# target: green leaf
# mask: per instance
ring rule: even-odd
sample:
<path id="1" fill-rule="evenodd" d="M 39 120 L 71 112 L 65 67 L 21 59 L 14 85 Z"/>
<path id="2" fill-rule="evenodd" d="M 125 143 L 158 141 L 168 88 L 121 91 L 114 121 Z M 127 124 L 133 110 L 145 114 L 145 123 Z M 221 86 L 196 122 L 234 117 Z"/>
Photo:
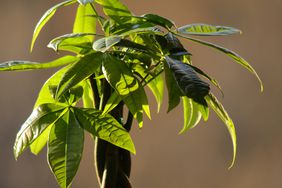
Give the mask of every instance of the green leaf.
<path id="1" fill-rule="evenodd" d="M 105 14 L 106 15 L 110 17 L 112 19 L 121 24 L 124 22 L 124 19 L 130 19 L 132 15 L 131 14 L 127 7 L 120 2 L 119 0 L 95 0 L 95 1 L 103 6 L 103 10 Z"/>
<path id="2" fill-rule="evenodd" d="M 175 24 L 170 20 L 168 20 L 168 19 L 155 14 L 146 14 L 142 16 L 140 16 L 146 19 L 147 21 L 157 25 L 159 25 L 168 29 L 172 28 Z"/>
<path id="3" fill-rule="evenodd" d="M 84 140 L 84 130 L 80 126 L 74 114 L 70 111 L 68 111 L 53 125 L 50 133 L 48 145 L 48 162 L 52 171 L 56 178 L 61 188 L 65 188 L 69 187 L 78 169 L 81 159 L 83 150 Z"/>
<path id="4" fill-rule="evenodd" d="M 117 146 L 127 150 L 135 154 L 136 152 L 135 148 L 129 133 L 128 133 L 118 121 L 111 116 L 112 115 L 106 114 L 102 115 L 102 112 L 98 110 L 92 109 L 93 108 L 89 109 L 83 108 L 85 109 L 74 108 L 74 111 L 77 119 L 82 127 L 89 132 L 95 136 L 99 138 L 109 142 Z"/>
<path id="5" fill-rule="evenodd" d="M 80 4 L 85 5 L 89 3 L 91 3 L 95 1 L 93 0 L 77 0 Z"/>
<path id="6" fill-rule="evenodd" d="M 78 5 L 77 12 L 73 28 L 73 33 L 96 33 L 96 26 L 97 16 L 93 9 L 91 4 L 86 4 L 94 1 L 92 0 L 85 1 L 81 3 L 83 4 Z M 92 43 L 94 40 L 94 36 L 87 36 L 87 37 Z"/>
<path id="7" fill-rule="evenodd" d="M 112 110 L 119 104 L 122 100 L 121 96 L 115 91 L 114 90 L 110 97 L 106 103 L 106 104 L 103 110 L 103 114 L 109 113 Z"/>
<path id="8" fill-rule="evenodd" d="M 168 99 L 169 106 L 167 112 L 167 113 L 174 109 L 180 102 L 180 97 L 183 95 L 182 92 L 177 84 L 175 79 L 174 79 L 173 75 L 170 70 L 167 64 L 168 63 L 164 63 L 165 73 L 166 87 L 167 85 Z"/>
<path id="9" fill-rule="evenodd" d="M 103 73 L 105 77 L 112 87 L 117 91 L 119 95 L 124 96 L 138 89 L 139 87 L 139 83 L 137 79 L 136 79 L 128 66 L 122 61 L 110 55 L 106 55 L 104 59 L 103 58 L 102 69 Z"/>
<path id="10" fill-rule="evenodd" d="M 201 117 L 201 112 L 199 111 L 198 104 L 196 103 L 191 99 L 185 96 L 183 98 L 182 96 L 183 104 L 184 125 L 180 133 L 181 134 L 185 132 L 190 129 L 194 128 L 200 121 L 202 116 Z"/>
<path id="11" fill-rule="evenodd" d="M 200 23 L 195 23 L 197 24 L 191 24 L 183 26 L 177 29 L 178 32 L 182 34 L 192 35 L 203 36 L 216 36 L 231 35 L 237 33 L 241 33 L 241 31 L 235 28 L 224 26 L 217 26 Z"/>
<path id="12" fill-rule="evenodd" d="M 77 60 L 79 58 L 72 56 L 68 55 L 63 57 L 62 57 L 50 62 L 42 63 L 33 62 L 27 61 L 8 61 L 0 64 L 0 71 L 22 71 L 38 69 L 44 69 L 56 67 L 61 66 L 72 63 L 73 62 Z"/>
<path id="13" fill-rule="evenodd" d="M 65 73 L 62 78 L 58 86 L 57 91 L 56 98 L 58 98 L 67 91 L 71 88 L 78 84 L 80 82 L 87 78 L 95 72 L 97 71 L 97 70 L 100 66 L 104 55 L 102 53 L 98 52 L 99 53 L 94 53 L 87 55 L 83 57 L 77 62 L 70 67 Z"/>
<path id="14" fill-rule="evenodd" d="M 95 103 L 94 101 L 92 89 L 91 84 L 89 80 L 89 79 L 85 81 L 83 96 L 83 106 L 86 108 L 95 108 L 94 103 Z"/>
<path id="15" fill-rule="evenodd" d="M 71 33 L 73 34 L 68 34 L 61 36 L 58 37 L 49 42 L 48 47 L 56 51 L 57 53 L 59 50 L 63 50 L 72 52 L 78 54 L 85 54 L 92 50 L 92 43 L 90 39 L 89 41 L 89 36 L 92 36 L 96 34 L 90 33 Z"/>
<path id="16" fill-rule="evenodd" d="M 177 34 L 175 34 L 179 36 L 200 44 L 208 46 L 217 50 L 224 53 L 225 54 L 231 58 L 237 63 L 241 65 L 253 74 L 255 75 L 258 80 L 260 84 L 261 89 L 261 93 L 263 90 L 263 86 L 262 82 L 260 78 L 252 66 L 245 60 L 237 54 L 234 52 L 230 50 L 215 44 L 208 42 L 193 38 L 190 37 Z"/>
<path id="17" fill-rule="evenodd" d="M 37 138 L 41 135 L 41 133 L 45 130 L 56 121 L 65 108 L 65 106 L 60 106 L 53 104 L 43 104 L 36 108 L 22 126 L 17 135 L 14 146 L 14 155 L 16 159 L 20 156 L 25 149 Z"/>
<path id="18" fill-rule="evenodd" d="M 41 134 L 41 135 L 34 140 L 31 144 L 30 146 L 30 150 L 33 154 L 38 155 L 40 153 L 47 143 L 49 136 L 52 126 L 48 126 Z"/>
<path id="19" fill-rule="evenodd" d="M 221 120 L 224 122 L 227 128 L 229 133 L 232 140 L 233 148 L 233 159 L 229 168 L 231 168 L 234 164 L 236 157 L 236 150 L 237 146 L 236 135 L 235 127 L 232 120 L 229 116 L 227 112 L 225 110 L 221 103 L 218 101 L 214 95 L 210 93 L 210 94 L 205 97 L 206 100 L 210 107 L 213 108 L 213 109 Z"/>
<path id="20" fill-rule="evenodd" d="M 32 51 L 35 42 L 41 30 L 44 26 L 54 15 L 57 10 L 58 9 L 64 6 L 67 6 L 75 3 L 77 1 L 73 0 L 67 0 L 65 1 L 60 3 L 54 6 L 48 10 L 46 11 L 37 24 L 34 30 L 32 39 L 30 51 Z"/>
<path id="21" fill-rule="evenodd" d="M 96 40 L 93 44 L 93 48 L 95 51 L 99 51 L 104 52 L 106 51 L 119 42 L 122 38 L 120 36 L 116 36 L 114 35 L 112 36 L 106 37 Z"/>

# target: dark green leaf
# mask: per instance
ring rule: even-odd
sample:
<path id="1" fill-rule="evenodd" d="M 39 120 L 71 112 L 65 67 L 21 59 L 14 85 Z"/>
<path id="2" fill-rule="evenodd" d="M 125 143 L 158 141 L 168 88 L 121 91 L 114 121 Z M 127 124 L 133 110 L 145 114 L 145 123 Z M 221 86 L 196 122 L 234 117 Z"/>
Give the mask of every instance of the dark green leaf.
<path id="1" fill-rule="evenodd" d="M 44 26 L 53 16 L 57 10 L 58 9 L 61 7 L 70 5 L 75 3 L 77 1 L 73 0 L 67 0 L 65 1 L 60 3 L 54 6 L 48 10 L 46 11 L 37 24 L 34 30 L 32 39 L 30 51 L 32 51 L 35 42 L 41 30 Z"/>
<path id="2" fill-rule="evenodd" d="M 96 33 L 96 24 L 97 16 L 93 9 L 91 4 L 86 4 L 93 1 L 94 0 L 92 0 L 87 0 L 82 3 L 87 5 L 81 5 L 81 3 L 78 7 L 76 16 L 73 28 L 73 33 Z M 92 43 L 94 39 L 94 36 L 87 36 L 88 40 L 89 39 Z"/>
<path id="3" fill-rule="evenodd" d="M 184 124 L 182 129 L 180 132 L 180 134 L 185 132 L 190 129 L 194 128 L 200 121 L 202 116 L 201 117 L 201 112 L 199 111 L 198 104 L 196 103 L 191 99 L 185 96 L 183 97 L 182 98 L 183 102 Z"/>
<path id="4" fill-rule="evenodd" d="M 120 42 L 121 38 L 122 37 L 118 36 L 113 35 L 113 36 L 106 37 L 96 40 L 93 44 L 93 48 L 95 51 L 99 51 L 104 52 L 106 51 L 119 42 Z"/>
<path id="5" fill-rule="evenodd" d="M 93 0 L 77 0 L 80 4 L 85 5 L 89 3 L 91 3 L 95 1 Z"/>
<path id="6" fill-rule="evenodd" d="M 224 26 L 217 26 L 200 23 L 195 23 L 197 24 L 191 24 L 183 26 L 177 29 L 178 32 L 184 34 L 190 35 L 207 36 L 214 36 L 231 35 L 237 33 L 241 33 L 241 31 L 235 28 Z"/>
<path id="7" fill-rule="evenodd" d="M 243 66 L 244 67 L 253 74 L 255 75 L 259 82 L 260 83 L 261 91 L 263 91 L 263 86 L 262 82 L 260 78 L 256 72 L 250 64 L 245 60 L 237 54 L 234 52 L 228 49 L 222 47 L 218 45 L 216 45 L 212 43 L 208 42 L 193 38 L 186 36 L 176 34 L 179 36 L 190 40 L 197 43 L 208 46 L 217 50 L 224 53 L 234 60 L 237 63 Z"/>
<path id="8" fill-rule="evenodd" d="M 62 57 L 50 62 L 42 63 L 33 62 L 27 61 L 8 61 L 0 64 L 0 71 L 22 71 L 38 69 L 44 69 L 56 67 L 61 66 L 75 62 L 78 58 L 76 57 L 67 55 L 67 56 Z"/>
<path id="9" fill-rule="evenodd" d="M 173 27 L 174 25 L 174 23 L 170 20 L 168 20 L 168 19 L 155 14 L 146 14 L 141 17 L 145 18 L 148 22 L 150 22 L 154 24 L 159 25 L 161 26 L 169 29 Z"/>
<path id="10" fill-rule="evenodd" d="M 206 106 L 206 102 L 203 98 L 209 93 L 210 89 L 209 85 L 205 82 L 201 80 L 193 69 L 190 65 L 182 62 L 175 59 L 169 58 L 171 57 L 166 56 L 166 61 L 168 64 L 168 66 L 174 77 L 176 81 L 176 82 L 184 95 L 188 97 L 193 99 L 194 101 Z"/>
<path id="11" fill-rule="evenodd" d="M 16 159 L 20 156 L 20 155 L 34 140 L 40 136 L 42 132 L 55 122 L 66 107 L 67 106 L 60 106 L 53 104 L 43 104 L 36 108 L 22 126 L 20 130 L 17 135 L 14 146 L 14 155 Z"/>
<path id="12" fill-rule="evenodd" d="M 132 15 L 131 14 L 127 7 L 124 5 L 118 0 L 95 0 L 95 1 L 103 6 L 103 10 L 105 14 L 106 15 L 110 17 L 112 19 L 121 24 L 126 20 L 130 19 Z"/>
<path id="13" fill-rule="evenodd" d="M 73 34 L 68 34 L 61 36 L 58 37 L 49 42 L 48 47 L 56 51 L 57 53 L 59 50 L 63 50 L 72 52 L 78 54 L 85 54 L 92 50 L 92 43 L 88 36 L 90 36 L 96 35 L 92 33 L 71 33 Z"/>
<path id="14" fill-rule="evenodd" d="M 48 144 L 48 162 L 52 171 L 56 178 L 61 188 L 65 188 L 69 187 L 78 169 L 82 155 L 84 142 L 84 130 L 80 126 L 73 112 L 68 111 L 53 125 L 50 134 Z"/>
<path id="15" fill-rule="evenodd" d="M 135 154 L 135 148 L 129 133 L 128 133 L 118 121 L 111 116 L 112 115 L 106 114 L 102 115 L 102 112 L 98 110 L 92 109 L 85 109 L 87 108 L 82 109 L 74 108 L 74 111 L 77 119 L 82 127 L 89 132 L 95 136 L 96 136 L 101 139 L 105 140 L 117 146 L 125 149 Z"/>
<path id="16" fill-rule="evenodd" d="M 232 120 L 229 116 L 227 112 L 225 110 L 221 103 L 218 101 L 214 95 L 210 93 L 210 94 L 205 97 L 206 100 L 210 107 L 213 108 L 213 109 L 221 120 L 224 122 L 227 128 L 229 133 L 232 140 L 233 148 L 233 159 L 229 168 L 231 168 L 234 164 L 236 156 L 236 147 L 237 149 L 236 134 L 235 127 Z"/>
<path id="17" fill-rule="evenodd" d="M 96 70 L 100 67 L 104 55 L 102 53 L 98 52 L 99 53 L 94 53 L 87 55 L 83 57 L 77 62 L 70 67 L 65 73 L 62 78 L 58 86 L 57 91 L 56 98 L 58 98 L 68 90 L 76 85 L 83 80 L 87 78 L 95 72 L 98 71 Z"/>

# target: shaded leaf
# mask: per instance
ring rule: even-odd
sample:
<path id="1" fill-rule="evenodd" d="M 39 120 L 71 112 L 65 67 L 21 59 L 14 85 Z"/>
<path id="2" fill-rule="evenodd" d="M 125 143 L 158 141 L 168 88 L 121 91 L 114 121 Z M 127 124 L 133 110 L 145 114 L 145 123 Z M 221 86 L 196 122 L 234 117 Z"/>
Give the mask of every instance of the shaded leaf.
<path id="1" fill-rule="evenodd" d="M 222 52 L 227 55 L 231 58 L 237 63 L 241 65 L 253 74 L 255 75 L 259 82 L 260 83 L 261 91 L 263 91 L 263 86 L 262 82 L 260 78 L 256 72 L 250 64 L 245 60 L 237 54 L 234 52 L 230 50 L 215 44 L 208 42 L 193 38 L 187 36 L 179 35 L 177 36 L 179 36 L 190 40 L 194 42 L 199 43 L 203 45 L 205 45 L 215 49 L 221 52 Z"/>
<path id="2" fill-rule="evenodd" d="M 191 24 L 183 26 L 177 29 L 178 32 L 184 34 L 190 35 L 207 36 L 214 36 L 231 35 L 237 33 L 241 33 L 241 31 L 237 29 L 232 27 L 222 26 L 217 26 L 206 24 L 201 23 L 197 23 L 195 24 Z"/>
<path id="3" fill-rule="evenodd" d="M 193 99 L 194 101 L 206 106 L 206 102 L 203 98 L 209 93 L 210 89 L 209 85 L 205 82 L 201 80 L 193 69 L 190 65 L 182 62 L 175 59 L 169 58 L 171 57 L 166 56 L 166 61 L 168 65 L 170 70 L 175 78 L 176 82 L 184 95 L 188 97 Z"/>
<path id="4" fill-rule="evenodd" d="M 68 64 L 75 62 L 78 58 L 73 56 L 68 55 L 63 57 L 62 57 L 50 62 L 42 63 L 33 62 L 27 61 L 8 61 L 0 64 L 0 71 L 24 71 L 38 69 L 44 69 L 62 66 Z"/>
<path id="5" fill-rule="evenodd" d="M 106 51 L 119 42 L 120 42 L 121 38 L 120 36 L 116 36 L 115 35 L 106 37 L 96 40 L 93 44 L 93 48 L 95 51 L 99 51 L 104 52 Z"/>
<path id="6" fill-rule="evenodd" d="M 194 128 L 200 121 L 202 116 L 201 117 L 201 112 L 199 111 L 198 104 L 196 103 L 191 99 L 185 96 L 183 98 L 182 96 L 183 106 L 184 124 L 182 129 L 180 132 L 180 134 L 185 132 L 190 129 Z"/>
<path id="7" fill-rule="evenodd" d="M 161 26 L 169 29 L 173 27 L 174 25 L 174 23 L 170 20 L 168 20 L 168 19 L 155 14 L 146 14 L 142 16 L 140 16 L 146 19 L 147 21 L 157 25 L 160 25 Z"/>
<path id="8" fill-rule="evenodd" d="M 213 108 L 213 109 L 221 120 L 224 122 L 227 128 L 229 133 L 232 140 L 233 148 L 233 158 L 231 164 L 229 168 L 231 168 L 234 164 L 236 156 L 236 150 L 237 146 L 236 135 L 235 127 L 232 120 L 229 116 L 227 112 L 225 110 L 221 103 L 218 101 L 214 95 L 210 93 L 210 94 L 205 97 L 206 100 L 210 107 Z"/>
<path id="9" fill-rule="evenodd" d="M 52 171 L 56 178 L 61 188 L 67 188 L 71 184 L 74 177 L 78 169 L 82 155 L 84 142 L 84 130 L 80 127 L 78 122 L 76 119 L 74 114 L 70 111 L 68 111 L 53 125 L 50 133 L 48 145 L 48 162 Z"/>
<path id="10" fill-rule="evenodd" d="M 102 53 L 98 52 L 99 53 L 94 53 L 87 55 L 83 57 L 77 62 L 70 67 L 65 73 L 62 78 L 58 86 L 57 91 L 56 98 L 58 98 L 68 90 L 76 85 L 83 80 L 87 78 L 95 72 L 100 66 L 104 55 Z"/>
<path id="11" fill-rule="evenodd" d="M 42 132 L 55 122 L 66 107 L 64 106 L 60 106 L 53 104 L 44 104 L 34 109 L 32 113 L 22 126 L 17 135 L 14 146 L 14 155 L 16 159 L 20 156 L 23 151 L 37 138 L 41 135 Z"/>
<path id="12" fill-rule="evenodd" d="M 118 121 L 111 116 L 112 115 L 106 114 L 102 115 L 102 112 L 98 110 L 92 109 L 85 109 L 87 108 L 82 109 L 74 108 L 74 111 L 77 119 L 82 127 L 89 132 L 95 136 L 99 138 L 109 142 L 117 146 L 127 150 L 135 154 L 135 148 L 129 133 L 128 133 Z"/>
<path id="13" fill-rule="evenodd" d="M 53 16 L 57 10 L 58 9 L 61 7 L 70 5 L 75 3 L 77 1 L 73 0 L 67 0 L 65 1 L 60 3 L 54 6 L 48 10 L 46 11 L 37 24 L 34 30 L 32 39 L 30 51 L 32 51 L 35 42 L 41 30 L 44 26 Z"/>

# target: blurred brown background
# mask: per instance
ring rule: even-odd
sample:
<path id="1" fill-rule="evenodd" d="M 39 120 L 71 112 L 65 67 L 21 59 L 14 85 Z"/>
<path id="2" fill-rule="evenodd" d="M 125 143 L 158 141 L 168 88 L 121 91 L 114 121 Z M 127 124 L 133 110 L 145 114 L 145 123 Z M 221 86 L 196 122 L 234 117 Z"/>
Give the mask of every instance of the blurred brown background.
<path id="1" fill-rule="evenodd" d="M 232 169 L 228 170 L 232 155 L 232 146 L 227 130 L 212 112 L 209 122 L 201 124 L 184 135 L 177 135 L 182 126 L 182 112 L 180 107 L 166 116 L 166 104 L 164 104 L 160 114 L 153 113 L 152 121 L 146 120 L 143 129 L 134 128 L 132 134 L 137 150 L 137 155 L 133 157 L 132 183 L 134 188 L 153 187 L 169 188 L 174 187 L 184 188 L 188 187 L 201 188 L 278 188 L 282 187 L 282 136 L 281 113 L 282 97 L 281 77 L 282 67 L 281 62 L 282 36 L 282 0 L 211 0 L 207 1 L 199 0 L 175 0 L 171 1 L 155 0 L 149 1 L 123 0 L 135 14 L 152 13 L 160 14 L 174 20 L 178 26 L 188 23 L 205 23 L 234 26 L 243 30 L 243 36 L 236 35 L 231 37 L 213 38 L 204 38 L 234 50 L 240 54 L 252 64 L 263 80 L 266 90 L 260 94 L 258 83 L 254 76 L 228 58 L 206 47 L 200 47 L 189 42 L 184 42 L 193 54 L 193 62 L 215 77 L 219 80 L 225 93 L 225 97 L 221 100 L 233 119 L 237 127 L 238 145 L 238 151 L 236 163 Z M 43 188 L 58 187 L 46 163 L 46 150 L 37 157 L 27 151 L 15 162 L 12 151 L 15 136 L 21 125 L 31 112 L 35 98 L 43 83 L 54 70 L 42 70 L 33 72 L 0 72 L 0 84 L 1 88 L 0 103 L 0 188 L 38 187 Z M 27 59 L 37 61 L 47 61 L 56 57 L 53 52 L 45 47 L 49 40 L 58 35 L 70 33 L 75 12 L 75 5 L 69 8 L 61 9 L 55 17 L 46 27 L 39 37 L 33 53 L 29 55 L 29 47 L 33 29 L 35 25 L 45 10 L 61 1 L 25 0 L 13 0 L 9 1 L 0 1 L 0 62 L 13 59 Z M 83 160 L 77 176 L 72 187 L 80 187 L 84 188 L 97 187 L 96 178 L 94 173 L 92 152 L 93 144 L 88 136 Z M 155 100 L 150 100 L 153 105 Z M 220 97 L 219 92 L 215 91 Z"/>

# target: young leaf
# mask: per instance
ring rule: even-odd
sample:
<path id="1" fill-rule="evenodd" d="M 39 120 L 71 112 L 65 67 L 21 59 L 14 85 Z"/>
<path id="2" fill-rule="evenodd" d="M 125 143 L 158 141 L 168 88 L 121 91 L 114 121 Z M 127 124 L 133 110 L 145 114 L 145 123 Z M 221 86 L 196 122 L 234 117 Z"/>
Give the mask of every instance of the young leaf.
<path id="1" fill-rule="evenodd" d="M 93 0 L 77 0 L 80 4 L 84 5 L 88 5 L 86 4 L 91 3 L 95 1 Z"/>
<path id="2" fill-rule="evenodd" d="M 102 112 L 98 110 L 93 109 L 89 109 L 83 108 L 84 109 L 74 108 L 74 112 L 76 116 L 76 118 L 82 127 L 90 133 L 99 138 L 109 142 L 117 146 L 127 150 L 135 154 L 135 148 L 130 136 L 130 135 L 117 120 L 112 117 L 111 115 L 107 114 L 102 115 Z"/>
<path id="3" fill-rule="evenodd" d="M 95 0 L 95 1 L 103 6 L 103 10 L 105 14 L 115 21 L 121 24 L 124 22 L 124 18 L 128 20 L 129 19 L 130 19 L 132 15 L 131 14 L 127 7 L 124 5 L 118 0 Z"/>
<path id="4" fill-rule="evenodd" d="M 196 103 L 191 99 L 185 96 L 183 98 L 182 96 L 183 104 L 184 125 L 180 133 L 180 134 L 185 132 L 190 129 L 194 128 L 200 121 L 202 116 L 201 117 L 201 113 L 198 108 L 198 104 Z"/>
<path id="5" fill-rule="evenodd" d="M 91 2 L 93 1 L 89 0 L 79 5 L 77 9 L 77 12 L 73 28 L 73 33 L 96 33 L 96 24 L 97 16 L 90 4 L 86 4 Z M 89 39 L 92 43 L 94 39 L 94 36 L 87 36 L 88 40 Z"/>
<path id="6" fill-rule="evenodd" d="M 159 25 L 165 28 L 170 29 L 175 25 L 171 20 L 168 20 L 168 19 L 155 14 L 146 14 L 142 16 L 140 16 L 146 19 L 146 21 L 147 21 L 154 24 Z"/>
<path id="7" fill-rule="evenodd" d="M 70 5 L 75 3 L 77 1 L 73 0 L 67 0 L 65 1 L 60 3 L 54 6 L 48 10 L 46 11 L 37 24 L 34 30 L 32 39 L 30 51 L 32 51 L 34 46 L 34 44 L 41 30 L 44 26 L 53 16 L 57 10 L 58 9 L 61 7 Z"/>
<path id="8" fill-rule="evenodd" d="M 221 120 L 224 122 L 227 128 L 229 133 L 232 140 L 233 148 L 233 158 L 231 164 L 229 168 L 231 168 L 234 164 L 236 156 L 236 147 L 237 149 L 236 134 L 235 127 L 232 120 L 229 116 L 227 112 L 225 110 L 221 103 L 218 101 L 214 95 L 210 93 L 210 94 L 205 97 L 206 100 L 210 107 L 213 108 L 213 109 Z"/>
<path id="9" fill-rule="evenodd" d="M 76 85 L 83 80 L 87 78 L 95 72 L 100 66 L 102 62 L 101 62 L 104 56 L 102 53 L 98 52 L 97 53 L 93 53 L 85 56 L 80 59 L 79 61 L 74 64 L 66 71 L 61 80 L 58 86 L 57 91 L 56 98 L 58 98 L 68 90 Z"/>
<path id="10" fill-rule="evenodd" d="M 231 58 L 237 63 L 241 65 L 253 74 L 255 75 L 259 82 L 260 83 L 261 91 L 263 91 L 263 86 L 262 82 L 260 78 L 256 72 L 250 64 L 245 60 L 237 54 L 234 52 L 230 50 L 215 44 L 208 42 L 197 39 L 182 35 L 178 34 L 175 35 L 177 35 L 184 38 L 188 39 L 194 42 L 199 43 L 203 45 L 205 45 L 215 49 L 221 52 L 222 52 Z"/>
<path id="11" fill-rule="evenodd" d="M 52 127 L 49 138 L 48 145 L 48 162 L 52 171 L 56 178 L 61 188 L 65 188 L 69 187 L 78 169 L 82 155 L 84 142 L 84 130 L 80 126 L 74 115 L 71 111 L 67 111 Z"/>
<path id="12" fill-rule="evenodd" d="M 42 63 L 33 62 L 27 61 L 8 61 L 0 64 L 0 71 L 24 71 L 38 69 L 44 69 L 62 66 L 68 64 L 75 62 L 78 58 L 73 56 L 68 55 L 63 57 L 62 57 L 50 62 Z"/>
<path id="13" fill-rule="evenodd" d="M 104 52 L 106 51 L 116 44 L 121 41 L 122 38 L 120 36 L 116 36 L 115 35 L 106 37 L 96 40 L 93 44 L 93 48 L 95 51 L 99 51 Z"/>
<path id="14" fill-rule="evenodd" d="M 173 75 L 177 83 L 183 94 L 197 102 L 201 104 L 206 106 L 206 102 L 203 98 L 209 93 L 210 89 L 209 85 L 205 82 L 200 79 L 194 70 L 191 66 L 175 59 L 169 58 L 171 57 L 166 56 L 166 61 L 169 67 L 169 68 Z"/>
<path id="15" fill-rule="evenodd" d="M 73 34 L 68 34 L 61 36 L 58 37 L 49 42 L 48 47 L 56 51 L 57 53 L 59 50 L 63 50 L 71 52 L 78 54 L 85 54 L 91 51 L 92 49 L 92 43 L 89 39 L 88 37 L 94 35 L 96 35 L 92 33 L 71 33 Z"/>
<path id="16" fill-rule="evenodd" d="M 224 26 L 217 26 L 200 23 L 195 23 L 197 24 L 191 24 L 183 26 L 177 29 L 178 32 L 182 34 L 192 35 L 203 36 L 214 36 L 231 35 L 237 33 L 241 33 L 241 31 L 235 28 Z"/>
<path id="17" fill-rule="evenodd" d="M 42 132 L 55 122 L 66 107 L 53 104 L 43 104 L 36 108 L 22 126 L 20 130 L 17 135 L 14 146 L 14 155 L 16 159 L 20 156 L 20 155 L 34 140 L 40 136 Z"/>

